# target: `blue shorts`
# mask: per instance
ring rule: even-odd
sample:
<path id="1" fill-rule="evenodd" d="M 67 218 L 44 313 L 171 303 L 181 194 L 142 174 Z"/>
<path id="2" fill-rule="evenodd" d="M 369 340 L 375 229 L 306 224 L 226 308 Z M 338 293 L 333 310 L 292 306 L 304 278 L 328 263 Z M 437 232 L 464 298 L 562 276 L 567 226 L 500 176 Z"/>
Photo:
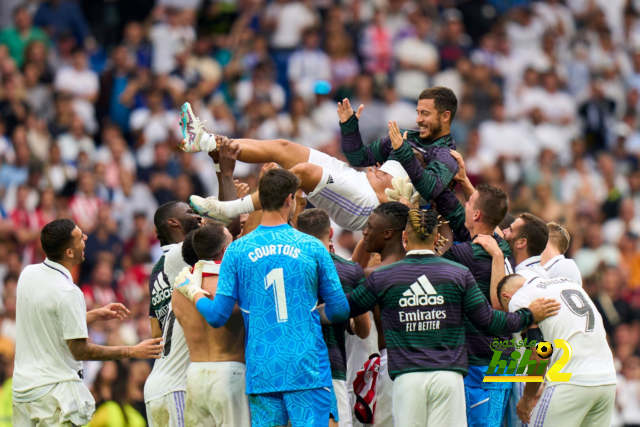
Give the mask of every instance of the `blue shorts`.
<path id="1" fill-rule="evenodd" d="M 290 420 L 292 427 L 326 427 L 331 414 L 335 421 L 339 421 L 338 416 L 337 402 L 333 387 L 324 387 L 315 389 L 261 394 L 249 394 L 249 400 L 251 411 L 252 427 L 270 427 L 287 425 Z"/>
<path id="2" fill-rule="evenodd" d="M 483 383 L 484 374 L 487 372 L 488 366 L 469 366 L 469 375 L 464 379 L 466 400 L 467 422 L 469 427 L 502 427 L 503 425 L 505 412 L 509 396 L 512 387 L 512 383 Z"/>

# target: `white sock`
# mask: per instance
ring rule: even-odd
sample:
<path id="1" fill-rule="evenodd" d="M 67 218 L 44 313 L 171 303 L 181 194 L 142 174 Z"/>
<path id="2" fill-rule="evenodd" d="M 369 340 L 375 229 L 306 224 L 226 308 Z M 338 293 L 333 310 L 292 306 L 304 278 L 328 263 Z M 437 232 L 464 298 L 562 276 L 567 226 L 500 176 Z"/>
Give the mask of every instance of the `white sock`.
<path id="1" fill-rule="evenodd" d="M 217 140 L 216 142 L 215 134 L 211 134 L 204 132 L 202 136 L 199 144 L 200 146 L 204 151 L 209 152 L 214 151 L 217 147 Z"/>
<path id="2" fill-rule="evenodd" d="M 228 218 L 234 218 L 246 213 L 250 213 L 256 211 L 250 194 L 242 199 L 230 201 L 226 201 L 222 202 L 223 209 Z"/>

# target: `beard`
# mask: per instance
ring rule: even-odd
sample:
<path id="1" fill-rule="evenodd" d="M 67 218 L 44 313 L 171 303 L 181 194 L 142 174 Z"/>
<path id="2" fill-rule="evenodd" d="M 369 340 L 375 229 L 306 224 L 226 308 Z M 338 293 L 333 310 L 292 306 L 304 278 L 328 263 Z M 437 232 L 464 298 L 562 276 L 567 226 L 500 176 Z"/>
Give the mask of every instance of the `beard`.
<path id="1" fill-rule="evenodd" d="M 202 223 L 202 218 L 193 216 L 189 216 L 180 220 L 180 222 L 185 233 L 186 234 L 201 227 Z"/>
<path id="2" fill-rule="evenodd" d="M 440 116 L 441 115 L 439 115 L 436 123 L 429 126 L 429 134 L 426 139 L 432 140 L 442 133 L 442 120 Z"/>

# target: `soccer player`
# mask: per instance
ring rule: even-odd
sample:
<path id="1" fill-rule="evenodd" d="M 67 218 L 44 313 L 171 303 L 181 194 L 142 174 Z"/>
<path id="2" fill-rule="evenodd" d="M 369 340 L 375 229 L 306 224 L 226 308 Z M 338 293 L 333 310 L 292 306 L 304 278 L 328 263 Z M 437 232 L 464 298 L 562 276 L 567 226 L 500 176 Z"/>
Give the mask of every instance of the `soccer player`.
<path id="1" fill-rule="evenodd" d="M 175 280 L 184 267 L 188 266 L 182 255 L 182 243 L 189 232 L 200 227 L 202 218 L 193 212 L 190 206 L 182 202 L 172 201 L 160 206 L 154 216 L 154 222 L 163 251 L 163 255 L 153 268 L 149 283 L 151 300 L 149 313 L 153 337 L 164 337 L 165 347 L 161 359 L 156 361 L 144 387 L 144 396 L 150 427 L 184 427 L 184 415 L 187 371 L 189 364 L 189 353 L 183 330 L 176 318 L 171 306 L 172 287 Z"/>
<path id="2" fill-rule="evenodd" d="M 407 223 L 410 208 L 402 203 L 396 202 L 388 202 L 379 206 L 373 211 L 368 220 L 367 226 L 363 231 L 364 248 L 367 252 L 380 254 L 381 262 L 377 265 L 366 268 L 364 272 L 367 279 L 376 269 L 392 264 L 405 258 L 406 252 L 402 239 L 403 233 Z M 389 369 L 387 349 L 379 307 L 373 309 L 378 341 L 378 347 L 380 354 L 380 368 L 376 388 L 377 396 L 373 426 L 379 426 L 383 427 L 392 425 L 392 413 L 393 383 L 389 375 Z"/>
<path id="3" fill-rule="evenodd" d="M 211 328 L 189 300 L 179 292 L 173 291 L 172 307 L 178 321 L 183 329 L 189 351 L 191 363 L 187 371 L 185 421 L 185 427 L 225 426 L 244 427 L 251 427 L 251 419 L 248 400 L 245 391 L 245 330 L 240 309 L 236 306 L 226 324 L 218 329 Z M 193 270 L 195 280 L 201 280 L 202 289 L 215 297 L 220 267 L 225 250 L 233 240 L 229 231 L 220 223 L 208 223 L 196 231 L 191 238 L 194 251 L 200 259 Z M 175 281 L 180 284 L 184 275 L 182 272 Z M 191 273 L 187 267 L 185 273 Z"/>
<path id="4" fill-rule="evenodd" d="M 88 343 L 87 325 L 95 322 L 116 319 L 123 320 L 129 312 L 122 304 L 112 303 L 103 308 L 87 312 L 83 294 L 73 282 L 70 270 L 84 261 L 85 242 L 87 238 L 71 219 L 59 219 L 51 222 L 43 227 L 40 238 L 43 250 L 47 257 L 43 263 L 27 266 L 20 275 L 17 286 L 16 343 L 15 364 L 13 378 L 13 425 L 22 427 L 86 425 L 90 420 L 95 409 L 95 401 L 83 381 L 83 360 L 115 360 L 127 358 L 159 358 L 162 351 L 162 339 L 149 339 L 135 346 L 104 346 Z"/>
<path id="5" fill-rule="evenodd" d="M 547 245 L 549 237 L 549 229 L 544 221 L 532 214 L 528 213 L 524 213 L 511 224 L 511 226 L 503 231 L 504 237 L 511 249 L 516 263 L 515 269 L 515 273 L 523 275 L 528 274 L 536 274 L 546 279 L 547 275 L 545 270 L 540 264 L 541 256 Z M 524 270 L 532 271 L 531 273 Z"/>
<path id="6" fill-rule="evenodd" d="M 570 240 L 570 236 L 568 232 L 565 228 L 554 222 L 549 222 L 547 225 L 549 229 L 549 239 L 546 247 L 541 256 L 541 264 L 546 271 L 548 278 L 556 278 L 565 277 L 570 279 L 575 283 L 582 285 L 582 279 L 581 274 L 576 264 L 572 259 L 568 259 L 564 256 L 569 246 Z"/>
<path id="7" fill-rule="evenodd" d="M 191 299 L 210 325 L 217 328 L 225 325 L 237 301 L 245 319 L 246 339 L 247 385 L 251 410 L 252 426 L 285 426 L 290 419 L 293 427 L 306 426 L 327 426 L 331 408 L 335 403 L 328 353 L 322 335 L 319 315 L 316 309 L 318 293 L 328 308 L 327 317 L 336 322 L 347 320 L 349 308 L 334 265 L 326 248 L 315 238 L 296 231 L 288 225 L 295 209 L 295 195 L 300 183 L 295 174 L 283 169 L 273 169 L 265 173 L 259 183 L 260 201 L 263 207 L 262 224 L 248 235 L 232 243 L 226 251 L 221 268 L 216 295 L 213 301 L 205 298 L 195 282 L 187 280 L 175 288 Z"/>
<path id="8" fill-rule="evenodd" d="M 297 229 L 320 240 L 329 252 L 337 271 L 344 293 L 348 294 L 365 282 L 364 270 L 357 264 L 344 259 L 331 252 L 331 241 L 333 234 L 328 214 L 320 209 L 307 209 L 298 216 L 297 223 Z M 340 427 L 350 427 L 352 423 L 351 402 L 348 395 L 347 372 L 347 357 L 345 341 L 345 329 L 349 323 L 342 324 L 322 325 L 322 332 L 328 351 L 334 390 L 336 396 L 340 421 L 336 424 Z M 368 337 L 371 325 L 369 312 L 352 319 L 351 333 L 364 340 Z M 319 298 L 318 304 L 323 303 Z"/>
<path id="9" fill-rule="evenodd" d="M 301 187 L 308 195 L 309 201 L 319 208 L 325 210 L 338 225 L 349 230 L 360 230 L 364 228 L 368 217 L 372 210 L 381 203 L 388 202 L 387 190 L 394 190 L 392 179 L 396 177 L 403 178 L 407 176 L 402 166 L 396 161 L 387 162 L 379 168 L 371 168 L 365 173 L 351 168 L 348 164 L 319 151 L 285 140 L 262 141 L 249 139 L 235 139 L 232 144 L 233 150 L 238 150 L 237 159 L 249 163 L 277 163 L 285 169 L 291 170 L 301 181 Z M 261 209 L 260 196 L 255 193 L 240 200 L 222 202 L 216 197 L 203 198 L 196 196 L 191 196 L 191 203 L 199 213 L 224 223 L 228 223 L 239 215 Z M 199 119 L 195 118 L 189 104 L 185 103 L 182 108 L 182 130 L 184 138 L 179 147 L 184 151 L 190 153 L 201 151 L 212 152 L 227 139 L 223 136 L 208 134 L 203 129 Z"/>
<path id="10" fill-rule="evenodd" d="M 467 268 L 436 256 L 434 251 L 438 236 L 438 214 L 433 210 L 426 211 L 411 209 L 403 240 L 408 251 L 405 259 L 378 269 L 371 274 L 363 287 L 358 288 L 348 296 L 352 317 L 367 311 L 377 304 L 380 308 L 389 357 L 389 373 L 393 381 L 393 416 L 395 425 L 408 426 L 419 425 L 466 426 L 465 396 L 463 378 L 468 373 L 463 318 L 464 314 L 480 329 L 499 335 L 524 329 L 534 322 L 553 314 L 557 307 L 552 300 L 539 301 L 514 313 L 506 313 L 492 310 Z"/>
<path id="11" fill-rule="evenodd" d="M 438 211 L 447 220 L 459 242 L 443 254 L 443 258 L 459 263 L 468 268 L 487 301 L 491 303 L 490 289 L 491 285 L 493 257 L 479 244 L 472 241 L 479 233 L 491 236 L 500 249 L 503 268 L 510 266 L 509 259 L 513 262 L 509 244 L 494 231 L 506 215 L 508 208 L 508 199 L 506 193 L 499 189 L 486 184 L 479 184 L 463 207 L 451 190 L 445 189 L 435 200 Z M 466 396 L 468 426 L 477 427 L 502 427 L 504 416 L 512 384 L 508 383 L 482 383 L 493 355 L 491 344 L 495 339 L 508 340 L 506 336 L 499 336 L 483 333 L 465 317 L 466 338 L 469 361 L 469 375 L 464 378 Z M 462 166 L 456 180 L 466 180 L 464 169 Z"/>
<path id="12" fill-rule="evenodd" d="M 425 200 L 429 201 L 447 187 L 458 170 L 458 164 L 449 151 L 457 149 L 450 133 L 451 124 L 457 111 L 457 98 L 451 89 L 443 87 L 433 87 L 423 91 L 418 98 L 416 123 L 420 126 L 418 131 L 399 129 L 394 121 L 393 128 L 398 138 L 394 141 L 392 134 L 365 146 L 360 135 L 358 122 L 363 110 L 362 104 L 355 114 L 347 98 L 343 100 L 338 109 L 342 138 L 342 148 L 350 165 L 355 167 L 372 166 L 383 163 L 390 159 L 394 159 L 400 162 L 409 175 L 414 186 Z M 420 161 L 415 157 L 423 157 L 425 167 L 420 167 Z M 392 122 L 388 126 L 392 129 Z"/>
<path id="13" fill-rule="evenodd" d="M 560 302 L 561 308 L 558 315 L 538 323 L 540 333 L 538 340 L 553 342 L 557 339 L 565 339 L 572 348 L 571 358 L 561 370 L 571 374 L 570 382 L 546 382 L 544 391 L 534 410 L 534 399 L 541 383 L 527 383 L 524 388 L 524 393 L 517 406 L 517 413 L 523 423 L 531 423 L 536 426 L 610 426 L 614 407 L 617 378 L 613 357 L 606 338 L 602 317 L 589 297 L 580 285 L 566 278 L 548 279 L 537 277 L 530 279 L 514 274 L 505 277 L 498 285 L 501 301 L 504 307 L 510 311 L 516 311 L 538 298 L 553 298 Z M 553 366 L 565 352 L 556 348 L 548 362 L 548 367 Z M 530 335 L 531 328 L 526 334 Z"/>

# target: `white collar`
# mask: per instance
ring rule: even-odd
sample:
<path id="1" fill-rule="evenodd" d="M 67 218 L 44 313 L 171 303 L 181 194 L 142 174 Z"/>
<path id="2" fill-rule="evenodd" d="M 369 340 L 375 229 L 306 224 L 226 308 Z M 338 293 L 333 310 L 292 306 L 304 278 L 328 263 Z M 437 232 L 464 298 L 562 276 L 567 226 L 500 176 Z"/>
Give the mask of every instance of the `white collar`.
<path id="1" fill-rule="evenodd" d="M 554 263 L 562 259 L 565 259 L 565 255 L 561 254 L 550 259 L 543 267 L 543 268 L 547 269 L 551 267 Z"/>
<path id="2" fill-rule="evenodd" d="M 163 254 L 165 254 L 170 251 L 173 247 L 177 245 L 178 244 L 169 244 L 161 247 L 163 251 Z"/>
<path id="3" fill-rule="evenodd" d="M 406 254 L 407 256 L 412 255 L 435 255 L 434 251 L 430 250 L 422 249 L 424 250 L 412 250 L 407 252 Z"/>
<path id="4" fill-rule="evenodd" d="M 52 271 L 56 271 L 60 273 L 66 277 L 71 283 L 73 283 L 73 279 L 71 274 L 69 270 L 65 267 L 62 265 L 47 258 L 46 257 L 43 263 L 44 267 L 45 268 Z"/>
<path id="5" fill-rule="evenodd" d="M 540 262 L 541 256 L 533 256 L 528 258 L 516 266 L 516 272 L 520 269 L 528 268 L 529 267 L 535 264 L 541 263 Z"/>

